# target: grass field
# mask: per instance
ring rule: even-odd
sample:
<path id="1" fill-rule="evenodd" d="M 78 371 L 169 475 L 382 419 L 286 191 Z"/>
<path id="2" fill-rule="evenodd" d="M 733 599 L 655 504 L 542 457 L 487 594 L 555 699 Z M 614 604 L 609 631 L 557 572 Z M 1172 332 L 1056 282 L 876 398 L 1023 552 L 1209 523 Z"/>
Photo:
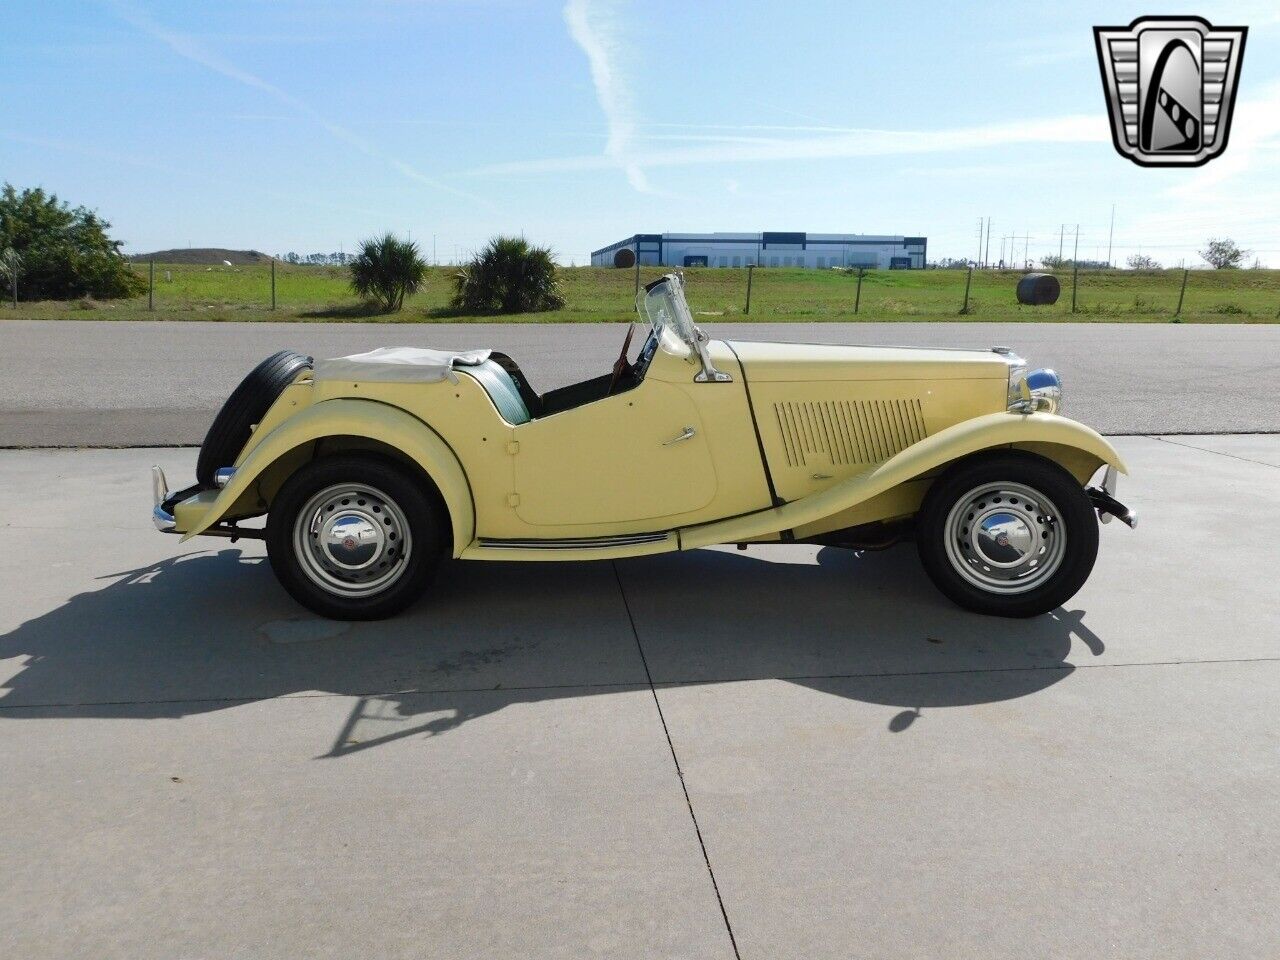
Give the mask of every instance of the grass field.
<path id="1" fill-rule="evenodd" d="M 1180 318 L 1175 316 L 1183 273 L 1177 270 L 1143 273 L 1112 271 L 1080 273 L 1076 311 L 1072 312 L 1070 273 L 1061 275 L 1063 294 L 1055 307 L 1018 306 L 1014 292 L 1019 273 L 1008 271 L 974 272 L 968 314 L 961 314 L 965 284 L 964 271 L 875 271 L 864 276 L 859 311 L 854 313 L 858 282 L 856 275 L 833 271 L 763 268 L 754 271 L 749 316 L 745 312 L 747 270 L 694 268 L 685 270 L 689 300 L 695 313 L 728 319 L 778 322 L 963 320 L 1033 322 L 1276 322 L 1280 313 L 1280 270 L 1191 271 Z M 128 301 L 19 303 L 16 310 L 0 305 L 0 319 L 131 319 L 324 322 L 338 320 L 373 320 L 385 322 L 488 321 L 495 317 L 456 316 L 446 309 L 455 267 L 431 267 L 424 290 L 409 300 L 401 313 L 389 315 L 370 312 L 349 292 L 346 268 L 277 265 L 277 310 L 270 310 L 270 268 L 267 264 L 227 267 L 157 264 L 153 311 L 148 310 L 147 296 Z M 514 322 L 617 322 L 633 317 L 634 271 L 592 268 L 568 268 L 561 271 L 568 305 L 560 311 L 497 318 Z M 657 278 L 662 268 L 644 268 L 641 281 Z"/>

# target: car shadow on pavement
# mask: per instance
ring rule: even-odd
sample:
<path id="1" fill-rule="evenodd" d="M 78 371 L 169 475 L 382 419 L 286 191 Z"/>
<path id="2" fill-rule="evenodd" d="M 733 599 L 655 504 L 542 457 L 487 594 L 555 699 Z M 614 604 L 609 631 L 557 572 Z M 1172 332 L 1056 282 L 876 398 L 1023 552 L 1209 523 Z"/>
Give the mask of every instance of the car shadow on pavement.
<path id="1" fill-rule="evenodd" d="M 888 718 L 888 730 L 904 731 L 927 710 L 1007 700 L 1032 694 L 1068 677 L 1074 640 L 1096 657 L 1105 647 L 1076 610 L 1015 622 L 961 612 L 935 593 L 908 548 L 867 555 L 836 549 L 815 550 L 806 563 L 774 559 L 768 550 L 704 550 L 611 563 L 536 564 L 454 563 L 446 565 L 430 597 L 399 617 L 371 624 L 321 620 L 300 609 L 279 589 L 262 556 L 231 547 L 186 554 L 101 577 L 108 585 L 81 593 L 0 637 L 0 661 L 12 660 L 17 670 L 0 687 L 0 721 L 35 717 L 176 718 L 279 697 L 320 693 L 354 698 L 353 708 L 322 757 L 339 757 L 402 738 L 434 736 L 513 704 L 658 687 L 768 679 L 787 681 L 835 696 L 902 709 Z"/>

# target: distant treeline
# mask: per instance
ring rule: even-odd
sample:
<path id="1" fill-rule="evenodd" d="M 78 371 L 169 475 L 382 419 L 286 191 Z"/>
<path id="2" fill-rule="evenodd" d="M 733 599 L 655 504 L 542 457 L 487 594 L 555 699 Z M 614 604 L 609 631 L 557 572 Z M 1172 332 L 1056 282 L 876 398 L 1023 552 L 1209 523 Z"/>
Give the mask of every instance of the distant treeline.
<path id="1" fill-rule="evenodd" d="M 291 251 L 277 257 L 280 261 L 292 264 L 327 266 L 346 266 L 354 259 L 355 255 L 342 252 L 300 254 Z"/>

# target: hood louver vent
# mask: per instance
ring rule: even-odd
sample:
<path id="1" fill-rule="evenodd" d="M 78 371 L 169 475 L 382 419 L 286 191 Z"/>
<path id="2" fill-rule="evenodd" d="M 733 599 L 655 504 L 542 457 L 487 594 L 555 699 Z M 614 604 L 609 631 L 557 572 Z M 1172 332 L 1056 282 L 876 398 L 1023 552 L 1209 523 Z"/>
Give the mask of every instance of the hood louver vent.
<path id="1" fill-rule="evenodd" d="M 788 465 L 796 468 L 822 464 L 836 465 L 883 462 L 927 436 L 920 399 L 906 399 L 863 401 L 789 402 L 775 403 L 774 408 L 782 436 Z"/>

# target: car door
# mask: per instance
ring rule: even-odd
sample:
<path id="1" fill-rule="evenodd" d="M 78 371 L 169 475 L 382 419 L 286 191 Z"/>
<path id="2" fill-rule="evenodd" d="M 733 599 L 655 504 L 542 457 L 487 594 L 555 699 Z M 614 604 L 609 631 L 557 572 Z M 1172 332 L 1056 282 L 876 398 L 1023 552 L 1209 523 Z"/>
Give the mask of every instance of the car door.
<path id="1" fill-rule="evenodd" d="M 517 516 L 529 525 L 574 527 L 627 524 L 653 530 L 662 529 L 664 518 L 695 512 L 707 506 L 716 495 L 716 473 L 698 408 L 687 392 L 660 380 L 647 379 L 631 390 L 515 427 L 514 480 Z"/>

